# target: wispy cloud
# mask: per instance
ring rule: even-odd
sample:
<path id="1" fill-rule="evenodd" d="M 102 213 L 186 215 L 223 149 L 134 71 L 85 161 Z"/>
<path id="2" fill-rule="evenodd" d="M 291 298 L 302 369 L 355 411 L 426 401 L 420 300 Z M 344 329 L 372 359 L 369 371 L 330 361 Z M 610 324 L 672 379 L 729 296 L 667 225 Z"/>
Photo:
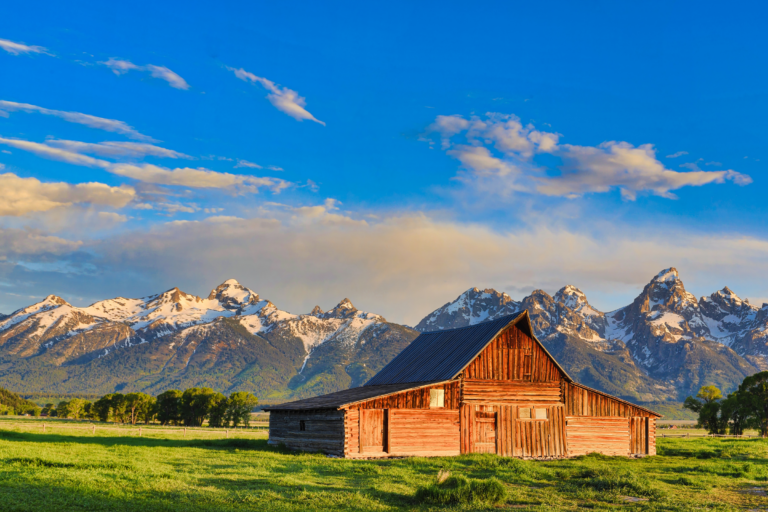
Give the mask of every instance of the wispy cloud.
<path id="1" fill-rule="evenodd" d="M 114 158 L 141 158 L 147 156 L 154 156 L 163 158 L 180 159 L 194 159 L 191 156 L 172 150 L 146 143 L 142 143 L 111 141 L 96 143 L 88 143 L 69 140 L 49 139 L 44 144 L 68 150 L 76 153 L 97 155 Z"/>
<path id="2" fill-rule="evenodd" d="M 137 131 L 126 123 L 122 121 L 94 116 L 77 112 L 64 111 L 49 109 L 29 104 L 0 100 L 0 113 L 16 112 L 37 113 L 57 117 L 69 122 L 84 125 L 93 128 L 124 135 L 130 138 L 152 142 L 155 140 L 150 137 L 142 134 Z"/>
<path id="3" fill-rule="evenodd" d="M 625 200 L 634 200 L 639 192 L 645 192 L 671 199 L 677 198 L 671 191 L 688 186 L 699 186 L 711 183 L 722 183 L 728 180 L 740 185 L 752 183 L 751 177 L 732 170 L 704 172 L 695 164 L 682 164 L 693 172 L 680 172 L 668 169 L 657 159 L 654 147 L 649 144 L 634 146 L 626 142 L 607 141 L 597 146 L 580 146 L 560 143 L 561 134 L 536 130 L 532 124 L 523 125 L 516 116 L 489 113 L 484 117 L 438 116 L 426 132 L 439 134 L 446 153 L 461 162 L 463 171 L 458 178 L 467 181 L 483 181 L 488 188 L 503 192 L 514 190 L 558 196 L 575 197 L 589 193 L 600 193 L 618 189 Z M 551 168 L 540 166 L 533 158 L 539 154 L 548 154 L 561 159 L 561 165 Z M 458 142 L 454 141 L 457 136 L 464 137 Z"/>
<path id="4" fill-rule="evenodd" d="M 245 168 L 243 167 L 251 168 L 260 169 L 264 168 L 261 165 L 245 160 L 238 159 L 237 164 L 233 167 L 238 168 Z"/>
<path id="5" fill-rule="evenodd" d="M 238 69 L 227 67 L 228 70 L 233 71 L 236 77 L 244 81 L 254 83 L 258 83 L 268 91 L 267 99 L 279 110 L 299 121 L 310 120 L 325 126 L 325 123 L 317 119 L 309 112 L 304 108 L 306 104 L 306 100 L 295 91 L 279 85 L 267 79 L 246 71 L 242 68 Z"/>
<path id="6" fill-rule="evenodd" d="M 0 39 L 0 48 L 13 55 L 17 55 L 33 53 L 51 55 L 45 47 L 39 46 L 29 45 L 4 39 Z"/>
<path id="7" fill-rule="evenodd" d="M 260 165 L 246 160 L 238 159 L 237 164 L 233 167 L 238 168 L 246 168 L 265 169 L 275 171 L 283 171 L 284 169 L 280 167 L 272 165 L 264 167 Z"/>
<path id="8" fill-rule="evenodd" d="M 243 192 L 257 193 L 262 188 L 278 193 L 291 186 L 290 182 L 278 178 L 247 176 L 218 172 L 203 168 L 181 168 L 171 169 L 149 164 L 116 163 L 88 156 L 68 149 L 30 141 L 0 137 L 0 143 L 36 154 L 42 157 L 88 167 L 99 168 L 111 173 L 151 184 L 181 186 L 193 188 L 228 188 Z"/>
<path id="9" fill-rule="evenodd" d="M 90 204 L 121 208 L 127 205 L 136 195 L 135 189 L 128 186 L 112 187 L 105 184 L 93 182 L 89 183 L 73 184 L 61 182 L 42 182 L 34 178 L 23 178 L 11 173 L 0 174 L 0 216 L 21 216 L 37 212 L 42 212 L 75 204 Z"/>
<path id="10" fill-rule="evenodd" d="M 668 155 L 667 154 L 667 158 L 676 158 L 690 154 L 686 151 L 678 151 L 678 152 Z"/>
<path id="11" fill-rule="evenodd" d="M 149 72 L 152 77 L 166 81 L 172 87 L 177 89 L 186 90 L 190 88 L 189 84 L 179 75 L 166 67 L 150 64 L 143 66 L 139 66 L 129 61 L 113 58 L 108 59 L 110 60 L 100 63 L 107 66 L 118 76 L 133 70 Z"/>

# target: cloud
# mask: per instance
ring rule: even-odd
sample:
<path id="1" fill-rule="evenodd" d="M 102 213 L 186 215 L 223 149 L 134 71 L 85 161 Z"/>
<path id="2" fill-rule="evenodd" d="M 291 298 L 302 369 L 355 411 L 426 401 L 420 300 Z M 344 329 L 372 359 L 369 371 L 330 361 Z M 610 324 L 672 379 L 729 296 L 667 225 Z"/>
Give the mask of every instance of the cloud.
<path id="1" fill-rule="evenodd" d="M 670 155 L 667 155 L 667 158 L 677 158 L 681 156 L 682 156 L 690 154 L 686 151 L 679 151 Z"/>
<path id="2" fill-rule="evenodd" d="M 562 172 L 560 176 L 540 179 L 539 192 L 549 195 L 569 196 L 595 192 L 606 192 L 614 188 L 619 188 L 624 199 L 633 200 L 638 192 L 648 191 L 657 196 L 673 199 L 677 197 L 670 191 L 689 186 L 700 186 L 712 183 L 724 183 L 727 179 L 739 185 L 745 185 L 753 181 L 748 176 L 732 171 L 722 171 L 708 172 L 697 170 L 689 172 L 679 172 L 667 169 L 656 159 L 653 145 L 647 144 L 635 147 L 625 142 L 606 142 L 596 147 L 564 145 L 558 153 L 563 160 Z"/>
<path id="3" fill-rule="evenodd" d="M 0 137 L 0 144 L 4 144 L 33 153 L 46 158 L 62 161 L 72 164 L 103 169 L 108 172 L 151 184 L 181 186 L 193 188 L 230 188 L 245 192 L 257 193 L 260 188 L 266 188 L 276 194 L 292 185 L 291 183 L 279 178 L 247 176 L 222 173 L 202 168 L 181 168 L 171 169 L 149 164 L 115 163 L 81 154 L 73 151 L 40 143 L 16 139 L 9 139 Z"/>
<path id="4" fill-rule="evenodd" d="M 720 162 L 714 161 L 710 162 L 705 163 L 706 166 L 720 166 L 724 165 Z"/>
<path id="5" fill-rule="evenodd" d="M 134 189 L 125 185 L 118 187 L 111 187 L 105 184 L 92 182 L 90 183 L 72 184 L 60 182 L 42 182 L 34 178 L 23 178 L 10 173 L 0 174 L 0 216 L 21 216 L 37 212 L 42 212 L 75 204 L 86 204 L 107 206 L 115 208 L 122 208 L 132 201 L 136 194 Z"/>
<path id="6" fill-rule="evenodd" d="M 263 167 L 262 166 L 255 163 L 244 160 L 238 159 L 237 164 L 233 167 L 238 168 L 246 167 L 251 168 L 262 169 Z"/>
<path id="7" fill-rule="evenodd" d="M 177 89 L 186 90 L 190 88 L 189 84 L 179 75 L 166 67 L 149 64 L 145 66 L 139 66 L 129 61 L 111 58 L 108 61 L 99 63 L 105 65 L 111 69 L 115 74 L 119 76 L 133 70 L 149 72 L 152 77 L 161 79 L 165 81 L 172 87 Z"/>
<path id="8" fill-rule="evenodd" d="M 169 286 L 183 286 L 186 291 L 206 290 L 226 277 L 235 275 L 239 281 L 256 288 L 279 307 L 296 313 L 307 312 L 317 303 L 329 308 L 346 296 L 359 308 L 382 314 L 391 321 L 415 324 L 424 316 L 471 286 L 490 287 L 511 292 L 517 300 L 537 287 L 553 292 L 568 283 L 584 288 L 594 305 L 606 311 L 628 303 L 660 269 L 676 265 L 689 286 L 695 281 L 705 294 L 722 287 L 722 283 L 749 283 L 756 274 L 768 271 L 768 240 L 729 234 L 704 235 L 671 230 L 661 239 L 656 231 L 643 232 L 616 225 L 596 232 L 576 231 L 544 225 L 498 232 L 485 226 L 437 220 L 423 214 L 392 215 L 364 223 L 326 204 L 303 208 L 283 207 L 257 218 L 162 225 L 148 232 L 122 234 L 93 247 L 99 254 L 99 264 L 141 278 L 146 293 Z M 745 292 L 765 295 L 765 289 Z"/>
<path id="9" fill-rule="evenodd" d="M 68 122 L 84 125 L 93 128 L 115 133 L 119 133 L 133 139 L 153 142 L 154 139 L 140 133 L 126 123 L 121 121 L 93 116 L 76 112 L 69 112 L 49 109 L 33 105 L 0 100 L 0 113 L 5 112 L 16 112 L 39 113 L 45 115 L 49 115 L 60 118 Z"/>
<path id="10" fill-rule="evenodd" d="M 277 84 L 265 78 L 257 76 L 242 69 L 238 69 L 227 67 L 228 70 L 233 71 L 236 77 L 244 81 L 254 83 L 258 83 L 264 87 L 269 92 L 267 99 L 279 110 L 299 121 L 310 120 L 325 126 L 325 123 L 317 119 L 304 108 L 306 104 L 305 98 L 299 96 L 297 92 Z"/>
<path id="11" fill-rule="evenodd" d="M 0 39 L 0 48 L 13 55 L 27 54 L 32 53 L 51 55 L 46 48 L 39 46 L 28 45 L 4 39 Z"/>
<path id="12" fill-rule="evenodd" d="M 245 176 L 218 172 L 202 168 L 183 168 L 169 169 L 149 164 L 136 165 L 130 164 L 111 164 L 107 170 L 111 173 L 135 179 L 143 182 L 164 185 L 172 185 L 196 188 L 235 188 L 245 192 L 255 193 L 261 188 L 267 188 L 275 194 L 292 185 L 288 182 L 277 178 Z"/>
<path id="13" fill-rule="evenodd" d="M 63 256 L 78 250 L 83 244 L 79 241 L 73 241 L 50 235 L 34 230 L 28 230 L 5 228 L 0 228 L 0 261 L 19 260 L 33 261 L 53 256 Z"/>
<path id="14" fill-rule="evenodd" d="M 84 154 L 90 154 L 113 158 L 141 158 L 147 156 L 154 156 L 162 158 L 181 159 L 193 159 L 193 157 L 182 153 L 146 143 L 124 142 L 114 142 L 110 141 L 98 143 L 87 143 L 78 141 L 50 139 L 45 142 L 46 145 L 68 150 L 69 151 Z"/>
<path id="15" fill-rule="evenodd" d="M 668 169 L 656 158 L 656 151 L 652 145 L 646 144 L 636 147 L 626 142 L 607 141 L 597 146 L 580 146 L 560 143 L 561 134 L 536 130 L 532 124 L 523 125 L 517 116 L 489 113 L 483 117 L 439 116 L 427 129 L 427 134 L 439 133 L 445 153 L 461 161 L 463 172 L 458 176 L 461 181 L 473 183 L 484 190 L 502 193 L 515 190 L 554 196 L 576 197 L 590 193 L 604 193 L 617 188 L 625 200 L 634 200 L 638 193 L 645 192 L 671 199 L 677 198 L 671 191 L 685 187 L 732 181 L 741 186 L 752 182 L 750 177 L 732 170 L 711 172 L 702 170 L 694 163 L 682 164 L 693 172 L 680 172 Z M 534 158 L 542 154 L 548 154 L 560 159 L 561 165 L 540 166 Z"/>

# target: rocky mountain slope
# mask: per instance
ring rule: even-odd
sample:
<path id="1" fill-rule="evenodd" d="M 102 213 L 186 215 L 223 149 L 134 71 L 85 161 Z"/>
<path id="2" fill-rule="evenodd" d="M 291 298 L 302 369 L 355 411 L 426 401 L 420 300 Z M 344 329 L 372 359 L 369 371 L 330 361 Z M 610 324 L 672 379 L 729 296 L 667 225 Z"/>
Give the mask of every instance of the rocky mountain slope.
<path id="1" fill-rule="evenodd" d="M 416 337 L 418 333 L 406 327 L 390 323 L 381 316 L 357 310 L 347 298 L 327 313 L 316 307 L 311 314 L 297 315 L 283 311 L 233 279 L 216 287 L 205 299 L 175 289 L 140 299 L 115 298 L 99 302 L 85 308 L 74 307 L 60 297 L 52 296 L 0 319 L 0 383 L 13 389 L 22 389 L 26 392 L 104 393 L 116 390 L 141 390 L 154 393 L 167 389 L 206 385 L 223 391 L 247 388 L 267 400 L 309 396 L 360 385 Z"/>
<path id="2" fill-rule="evenodd" d="M 583 293 L 574 286 L 566 286 L 552 296 L 539 289 L 519 302 L 493 289 L 482 290 L 470 289 L 451 302 L 429 314 L 415 328 L 421 332 L 464 326 L 505 315 L 514 310 L 527 309 L 540 339 L 573 377 L 587 384 L 617 395 L 637 400 L 681 399 L 706 384 L 714 384 L 730 391 L 746 376 L 768 368 L 768 303 L 759 308 L 740 299 L 728 287 L 698 300 L 686 291 L 676 269 L 670 267 L 656 275 L 631 304 L 612 312 L 601 312 L 591 306 Z"/>
<path id="3" fill-rule="evenodd" d="M 79 309 L 56 295 L 0 318 L 0 386 L 28 393 L 105 393 L 117 390 L 157 393 L 170 388 L 209 386 L 221 391 L 250 390 L 267 402 L 312 396 L 363 384 L 423 331 L 464 326 L 528 309 L 538 337 L 573 377 L 584 384 L 636 401 L 681 400 L 707 383 L 731 390 L 746 376 L 768 367 L 768 304 L 758 309 L 727 288 L 699 299 L 687 292 L 674 267 L 657 274 L 630 305 L 609 313 L 592 308 L 583 292 L 567 285 L 552 296 L 538 289 L 519 302 L 496 290 L 469 289 L 453 301 L 429 314 L 413 329 L 386 321 L 382 316 L 357 310 L 347 298 L 326 313 L 316 306 L 310 314 L 290 314 L 234 280 L 225 281 L 204 298 L 175 289 L 140 299 L 113 298 Z"/>

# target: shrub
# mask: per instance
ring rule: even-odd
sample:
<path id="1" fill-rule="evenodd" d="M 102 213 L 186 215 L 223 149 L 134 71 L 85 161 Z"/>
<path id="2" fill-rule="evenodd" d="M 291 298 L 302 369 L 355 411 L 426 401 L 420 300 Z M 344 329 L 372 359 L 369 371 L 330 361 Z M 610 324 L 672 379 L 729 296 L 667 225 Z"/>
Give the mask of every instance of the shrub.
<path id="1" fill-rule="evenodd" d="M 445 477 L 444 472 L 435 484 L 417 489 L 416 498 L 419 502 L 429 502 L 441 505 L 468 504 L 483 502 L 495 504 L 504 501 L 507 495 L 506 490 L 502 484 L 495 478 L 484 480 L 469 479 L 461 475 Z"/>

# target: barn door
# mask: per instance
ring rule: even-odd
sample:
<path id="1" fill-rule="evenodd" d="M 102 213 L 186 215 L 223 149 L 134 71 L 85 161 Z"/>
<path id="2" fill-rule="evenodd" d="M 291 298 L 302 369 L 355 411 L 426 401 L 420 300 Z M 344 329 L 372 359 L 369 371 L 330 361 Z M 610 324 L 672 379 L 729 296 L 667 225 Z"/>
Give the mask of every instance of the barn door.
<path id="1" fill-rule="evenodd" d="M 474 430 L 475 434 L 475 453 L 496 453 L 497 412 L 485 412 L 477 411 L 475 414 L 475 426 Z"/>
<path id="2" fill-rule="evenodd" d="M 649 419 L 644 417 L 630 417 L 630 453 L 634 455 L 645 455 L 649 454 Z"/>
<path id="3" fill-rule="evenodd" d="M 386 445 L 386 417 L 385 410 L 381 409 L 360 409 L 360 453 L 384 452 Z"/>

